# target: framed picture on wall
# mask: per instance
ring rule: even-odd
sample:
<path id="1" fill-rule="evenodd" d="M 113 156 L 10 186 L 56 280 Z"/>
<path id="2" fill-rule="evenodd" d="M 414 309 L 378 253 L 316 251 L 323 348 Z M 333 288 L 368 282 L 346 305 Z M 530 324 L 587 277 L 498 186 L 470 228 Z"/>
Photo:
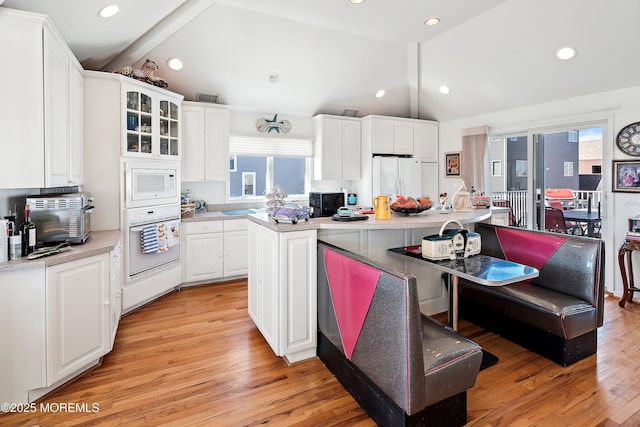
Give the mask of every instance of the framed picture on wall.
<path id="1" fill-rule="evenodd" d="M 613 191 L 620 192 L 633 192 L 640 193 L 640 160 L 613 160 Z"/>
<path id="2" fill-rule="evenodd" d="M 445 177 L 460 177 L 460 170 L 461 166 L 460 161 L 460 152 L 453 152 L 451 153 L 445 153 L 445 162 L 446 166 Z"/>

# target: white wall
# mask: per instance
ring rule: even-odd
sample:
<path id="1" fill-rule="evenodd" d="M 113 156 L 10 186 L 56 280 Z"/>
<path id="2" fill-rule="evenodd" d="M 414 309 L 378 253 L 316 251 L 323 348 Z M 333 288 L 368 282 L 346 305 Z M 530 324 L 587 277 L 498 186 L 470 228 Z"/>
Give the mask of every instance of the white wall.
<path id="1" fill-rule="evenodd" d="M 440 158 L 444 158 L 444 152 L 461 150 L 461 130 L 468 127 L 487 125 L 493 130 L 503 132 L 520 131 L 535 128 L 542 128 L 566 124 L 578 124 L 593 121 L 606 121 L 610 124 L 603 132 L 603 195 L 604 199 L 603 214 L 603 238 L 605 242 L 605 288 L 619 296 L 623 289 L 617 259 L 617 249 L 627 230 L 627 218 L 640 214 L 640 195 L 629 193 L 612 193 L 612 160 L 633 159 L 614 148 L 614 138 L 618 131 L 627 124 L 640 120 L 640 105 L 637 100 L 640 96 L 640 87 L 623 89 L 502 111 L 455 120 L 440 122 Z M 440 163 L 440 192 L 451 192 L 461 182 L 456 179 L 444 178 L 444 165 Z M 639 277 L 640 271 L 636 260 L 635 277 Z"/>

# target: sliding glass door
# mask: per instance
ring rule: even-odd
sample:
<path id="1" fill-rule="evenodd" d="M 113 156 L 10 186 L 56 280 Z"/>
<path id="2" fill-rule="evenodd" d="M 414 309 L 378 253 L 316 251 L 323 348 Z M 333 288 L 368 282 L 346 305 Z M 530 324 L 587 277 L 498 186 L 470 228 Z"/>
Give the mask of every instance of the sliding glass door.
<path id="1" fill-rule="evenodd" d="M 603 126 L 587 125 L 569 128 L 556 128 L 543 131 L 531 130 L 526 133 L 492 136 L 490 148 L 493 194 L 494 200 L 506 200 L 511 208 L 518 226 L 535 229 L 545 229 L 545 207 L 552 207 L 563 211 L 578 210 L 572 213 L 575 218 L 580 211 L 599 212 L 602 196 L 602 142 Z M 568 232 L 585 233 L 586 227 L 571 227 L 571 221 L 567 221 Z"/>

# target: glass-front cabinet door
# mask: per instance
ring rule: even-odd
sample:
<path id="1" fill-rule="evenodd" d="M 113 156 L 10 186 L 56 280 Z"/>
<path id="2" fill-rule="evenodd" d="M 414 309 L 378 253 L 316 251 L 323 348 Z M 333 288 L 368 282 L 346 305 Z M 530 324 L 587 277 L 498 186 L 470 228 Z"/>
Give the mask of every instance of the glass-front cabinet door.
<path id="1" fill-rule="evenodd" d="M 152 97 L 144 93 L 137 91 L 126 91 L 126 121 L 127 125 L 126 136 L 126 149 L 127 153 L 141 153 L 152 154 L 152 137 L 154 120 L 153 119 L 153 101 Z"/>
<path id="2" fill-rule="evenodd" d="M 160 155 L 175 157 L 179 156 L 179 111 L 178 104 L 169 100 L 160 100 Z"/>
<path id="3" fill-rule="evenodd" d="M 179 126 L 180 104 L 177 100 L 174 100 L 153 91 L 153 89 L 147 91 L 133 86 L 127 86 L 123 91 L 126 104 L 124 118 L 126 125 L 124 133 L 124 146 L 123 155 L 141 157 L 158 157 L 178 159 L 180 155 Z"/>

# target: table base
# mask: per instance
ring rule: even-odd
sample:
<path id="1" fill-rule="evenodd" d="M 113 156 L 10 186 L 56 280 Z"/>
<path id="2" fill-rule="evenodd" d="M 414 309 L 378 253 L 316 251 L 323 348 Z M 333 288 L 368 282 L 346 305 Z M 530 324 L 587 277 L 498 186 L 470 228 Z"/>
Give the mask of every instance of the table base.
<path id="1" fill-rule="evenodd" d="M 621 245 L 618 252 L 618 261 L 623 283 L 623 294 L 619 302 L 619 306 L 624 309 L 626 302 L 632 302 L 634 292 L 640 292 L 640 288 L 636 288 L 634 281 L 632 257 L 632 252 L 640 250 L 640 240 L 625 239 Z M 626 268 L 624 260 L 626 255 L 628 269 Z"/>
<path id="2" fill-rule="evenodd" d="M 497 356 L 490 352 L 484 349 L 482 349 L 483 355 L 480 370 L 483 370 L 492 366 L 498 363 L 499 359 L 498 356 Z"/>

